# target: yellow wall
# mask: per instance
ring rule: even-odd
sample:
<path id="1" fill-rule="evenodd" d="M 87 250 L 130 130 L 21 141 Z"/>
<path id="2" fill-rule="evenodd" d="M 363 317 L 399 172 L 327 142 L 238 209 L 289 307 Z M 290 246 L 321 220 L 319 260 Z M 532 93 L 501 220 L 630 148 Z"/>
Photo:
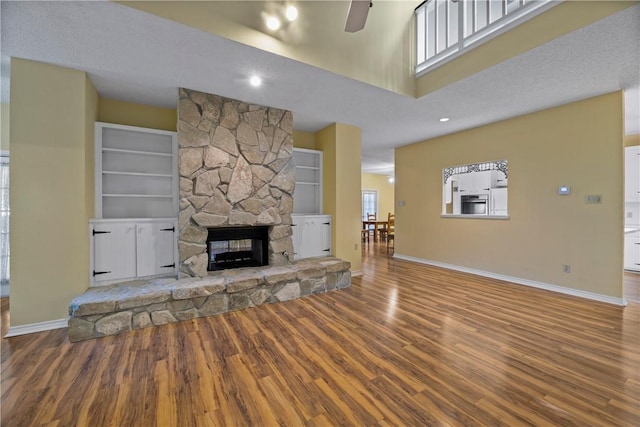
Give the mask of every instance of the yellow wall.
<path id="1" fill-rule="evenodd" d="M 396 149 L 396 200 L 406 202 L 406 206 L 396 208 L 396 253 L 471 268 L 622 298 L 623 230 L 623 99 L 621 91 L 608 94 Z M 442 168 L 496 159 L 507 159 L 509 168 L 509 220 L 496 220 L 441 218 Z M 584 204 L 585 194 L 602 195 L 602 204 Z M 572 195 L 558 196 L 558 185 L 571 185 Z M 563 264 L 571 265 L 571 274 L 563 273 Z"/>
<path id="2" fill-rule="evenodd" d="M 99 104 L 98 121 L 109 123 L 134 126 L 171 131 L 176 131 L 177 121 L 177 114 L 176 109 L 169 109 L 128 102 L 103 98 L 99 98 Z"/>
<path id="3" fill-rule="evenodd" d="M 87 221 L 90 215 L 85 198 L 88 193 L 86 178 L 91 172 L 87 170 L 87 146 L 91 144 L 86 137 L 92 132 L 97 99 L 97 95 L 84 72 L 30 61 L 13 58 L 11 62 L 11 103 L 10 132 L 11 146 L 10 191 L 12 215 L 10 227 L 11 261 L 11 326 L 16 326 L 64 318 L 68 317 L 67 307 L 71 299 L 87 289 L 89 256 Z"/>
<path id="4" fill-rule="evenodd" d="M 0 151 L 9 151 L 9 123 L 10 119 L 9 112 L 9 104 L 3 103 L 0 106 Z"/>
<path id="5" fill-rule="evenodd" d="M 636 4 L 638 1 L 565 1 L 540 15 L 473 49 L 416 79 L 416 96 L 420 97 L 456 82 L 474 74 L 550 41 L 563 35 L 583 27 Z"/>
<path id="6" fill-rule="evenodd" d="M 337 123 L 329 126 L 316 134 L 316 146 L 323 151 L 323 212 L 332 215 L 332 238 L 334 255 L 351 262 L 352 271 L 361 271 L 361 263 L 360 233 L 361 225 L 361 177 L 359 163 L 361 156 L 361 130 L 356 127 Z M 358 163 L 354 167 L 354 158 Z"/>
<path id="7" fill-rule="evenodd" d="M 640 134 L 633 134 L 631 135 L 626 135 L 624 138 L 624 146 L 626 147 L 631 146 L 635 146 L 640 145 Z"/>
<path id="8" fill-rule="evenodd" d="M 348 1 L 294 1 L 299 10 L 299 19 L 274 33 L 266 29 L 262 18 L 265 13 L 272 13 L 286 2 L 224 1 L 119 1 L 123 4 L 153 14 L 250 46 L 390 90 L 410 96 L 415 93 L 415 81 L 412 69 L 413 45 L 413 11 L 419 2 L 397 1 L 376 1 L 368 16 L 365 29 L 356 33 L 343 32 L 344 21 L 348 8 Z M 312 20 L 317 25 L 308 25 Z"/>
<path id="9" fill-rule="evenodd" d="M 305 132 L 301 131 L 293 130 L 293 141 L 294 147 L 299 148 L 310 149 L 314 150 L 318 148 L 316 148 L 315 138 L 315 134 L 311 132 Z"/>
<path id="10" fill-rule="evenodd" d="M 387 175 L 371 174 L 361 174 L 361 184 L 362 190 L 378 190 L 378 205 L 379 219 L 386 219 L 388 217 L 388 213 L 394 213 L 394 183 L 389 183 Z"/>

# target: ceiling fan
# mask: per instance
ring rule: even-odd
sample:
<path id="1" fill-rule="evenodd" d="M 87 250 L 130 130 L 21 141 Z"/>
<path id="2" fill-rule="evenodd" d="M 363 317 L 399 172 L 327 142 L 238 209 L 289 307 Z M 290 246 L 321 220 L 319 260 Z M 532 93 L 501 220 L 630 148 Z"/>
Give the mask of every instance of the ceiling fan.
<path id="1" fill-rule="evenodd" d="M 347 16 L 345 27 L 345 32 L 356 32 L 361 30 L 364 28 L 369 10 L 373 4 L 371 0 L 351 0 Z"/>

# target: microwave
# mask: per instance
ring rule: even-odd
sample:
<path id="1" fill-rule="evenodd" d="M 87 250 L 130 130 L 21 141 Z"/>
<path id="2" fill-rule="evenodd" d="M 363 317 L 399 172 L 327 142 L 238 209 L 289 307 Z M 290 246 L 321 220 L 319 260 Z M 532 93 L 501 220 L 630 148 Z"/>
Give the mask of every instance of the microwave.
<path id="1" fill-rule="evenodd" d="M 489 204 L 488 195 L 461 195 L 461 213 L 467 215 L 488 215 L 489 211 Z"/>

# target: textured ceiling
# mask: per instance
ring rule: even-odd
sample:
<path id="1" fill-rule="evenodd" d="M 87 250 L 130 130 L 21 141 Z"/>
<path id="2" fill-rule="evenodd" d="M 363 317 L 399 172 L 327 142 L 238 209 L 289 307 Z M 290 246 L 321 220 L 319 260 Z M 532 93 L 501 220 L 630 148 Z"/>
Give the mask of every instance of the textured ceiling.
<path id="1" fill-rule="evenodd" d="M 294 127 L 299 130 L 316 131 L 333 122 L 350 124 L 362 128 L 363 171 L 391 173 L 393 164 L 393 148 L 411 143 L 613 91 L 623 89 L 626 95 L 626 133 L 640 133 L 639 91 L 640 83 L 640 4 L 632 7 L 418 99 L 412 98 L 295 61 L 111 2 L 8 2 L 2 1 L 2 88 L 7 88 L 7 55 L 86 70 L 102 97 L 175 108 L 178 87 L 186 87 L 246 101 L 291 110 L 294 114 Z M 264 84 L 258 90 L 249 86 L 246 81 L 253 72 L 263 76 Z M 447 124 L 437 122 L 442 115 L 452 118 Z"/>

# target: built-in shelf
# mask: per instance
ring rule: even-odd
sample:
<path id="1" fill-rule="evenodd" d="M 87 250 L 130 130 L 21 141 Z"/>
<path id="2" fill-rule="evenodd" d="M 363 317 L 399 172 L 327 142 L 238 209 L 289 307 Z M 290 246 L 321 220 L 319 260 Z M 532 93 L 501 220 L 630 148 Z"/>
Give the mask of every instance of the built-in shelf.
<path id="1" fill-rule="evenodd" d="M 148 155 L 153 156 L 171 157 L 174 155 L 171 153 L 167 153 L 147 151 L 133 150 L 126 149 L 104 148 L 103 147 L 102 151 L 105 152 L 126 153 L 127 154 Z"/>
<path id="2" fill-rule="evenodd" d="M 103 169 L 102 174 L 113 175 L 139 176 L 150 177 L 152 177 L 173 178 L 173 175 L 169 174 L 161 174 L 149 173 L 131 172 L 109 171 L 104 171 Z"/>
<path id="3" fill-rule="evenodd" d="M 294 213 L 303 214 L 322 214 L 322 151 L 294 148 L 293 155 L 295 166 L 295 182 L 296 188 L 294 192 Z"/>
<path id="4" fill-rule="evenodd" d="M 100 219 L 153 218 L 177 218 L 178 206 L 177 141 L 176 132 L 96 122 L 95 176 L 96 218 Z"/>
<path id="5" fill-rule="evenodd" d="M 148 194 L 105 194 L 103 193 L 102 197 L 121 197 L 142 198 L 171 198 L 174 196 L 172 195 Z"/>

